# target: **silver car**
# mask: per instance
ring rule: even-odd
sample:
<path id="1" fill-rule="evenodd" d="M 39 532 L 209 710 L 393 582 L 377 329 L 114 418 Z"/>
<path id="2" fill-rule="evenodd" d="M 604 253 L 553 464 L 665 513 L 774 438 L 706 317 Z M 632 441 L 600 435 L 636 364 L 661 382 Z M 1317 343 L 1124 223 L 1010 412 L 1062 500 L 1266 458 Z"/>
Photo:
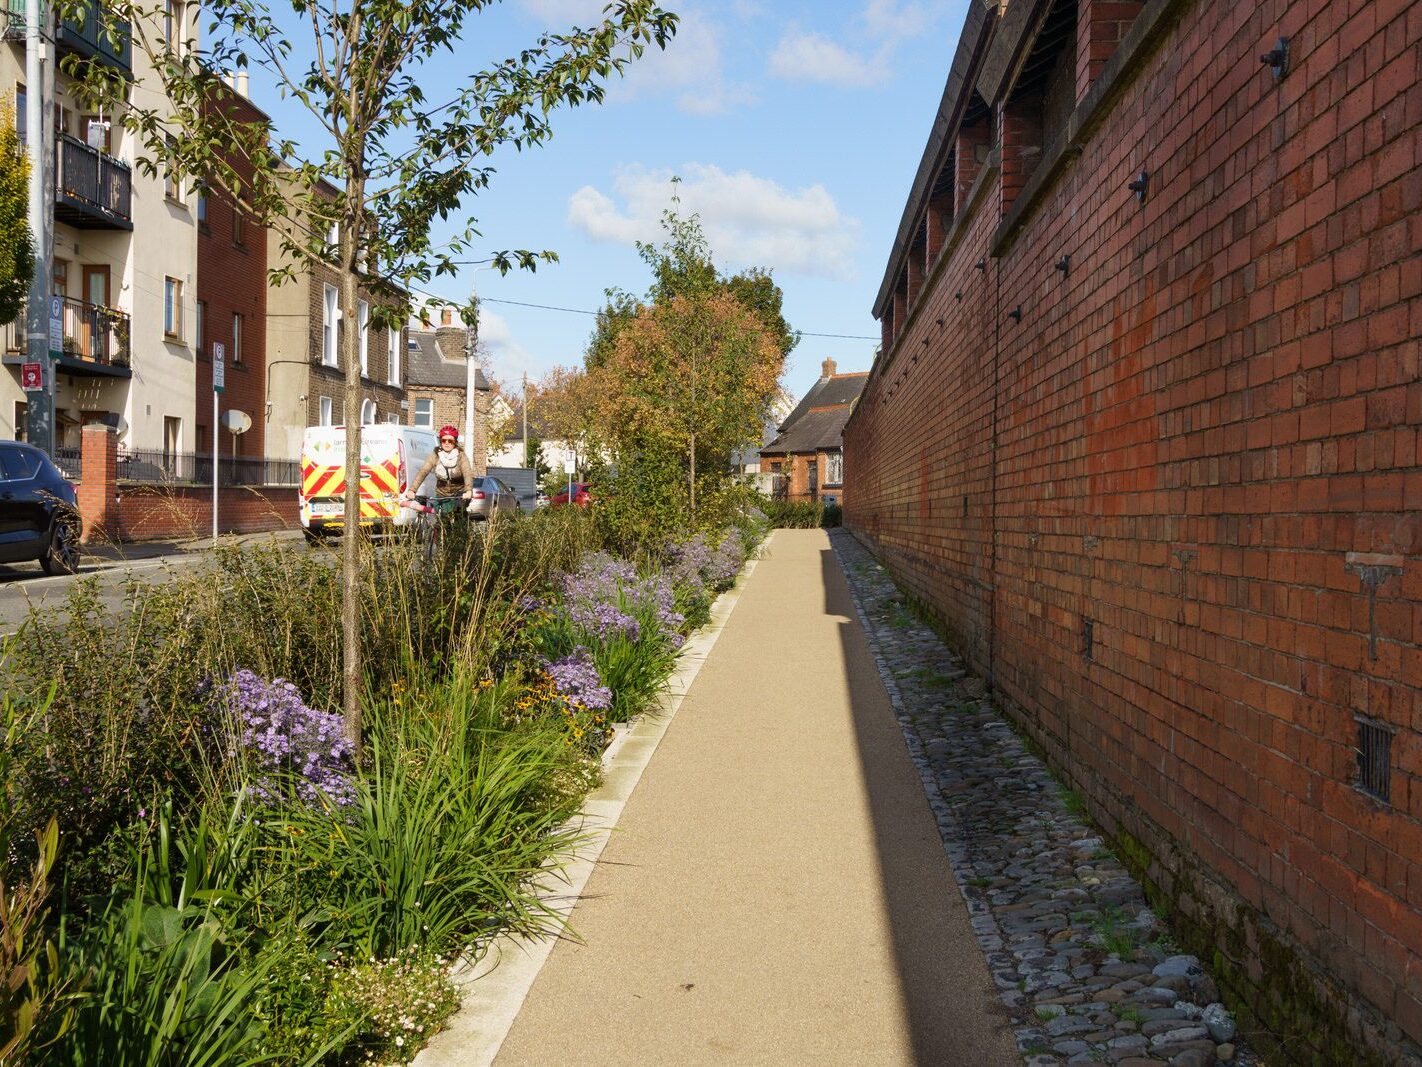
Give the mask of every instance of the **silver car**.
<path id="1" fill-rule="evenodd" d="M 498 478 L 491 476 L 483 476 L 474 478 L 472 488 L 472 499 L 468 508 L 469 515 L 475 519 L 489 519 L 497 512 L 503 514 L 512 514 L 518 510 L 517 494 L 512 488 Z"/>

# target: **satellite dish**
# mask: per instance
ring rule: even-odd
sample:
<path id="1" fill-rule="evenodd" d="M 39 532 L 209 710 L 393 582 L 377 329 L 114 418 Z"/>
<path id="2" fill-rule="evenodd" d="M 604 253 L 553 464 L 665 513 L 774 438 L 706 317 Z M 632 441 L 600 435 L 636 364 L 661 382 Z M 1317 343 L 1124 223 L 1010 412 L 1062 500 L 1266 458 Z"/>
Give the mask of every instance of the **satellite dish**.
<path id="1" fill-rule="evenodd" d="M 224 429 L 235 435 L 239 435 L 248 431 L 252 425 L 252 419 L 247 413 L 234 409 L 230 409 L 221 413 L 220 421 Z"/>

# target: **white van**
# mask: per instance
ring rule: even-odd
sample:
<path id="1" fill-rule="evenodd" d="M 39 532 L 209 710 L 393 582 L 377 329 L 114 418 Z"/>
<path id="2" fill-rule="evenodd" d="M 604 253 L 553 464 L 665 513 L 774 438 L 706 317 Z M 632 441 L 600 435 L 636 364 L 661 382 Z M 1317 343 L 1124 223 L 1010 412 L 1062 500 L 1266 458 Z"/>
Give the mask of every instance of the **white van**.
<path id="1" fill-rule="evenodd" d="M 417 524 L 423 517 L 417 510 L 400 506 L 399 497 L 408 487 L 416 494 L 434 496 L 434 474 L 427 476 L 424 486 L 410 488 L 408 481 L 438 445 L 436 433 L 431 429 L 389 424 L 372 424 L 361 428 L 360 525 L 378 531 Z M 303 435 L 299 497 L 301 526 L 309 539 L 343 530 L 346 483 L 345 453 L 346 435 L 344 426 L 308 426 Z"/>

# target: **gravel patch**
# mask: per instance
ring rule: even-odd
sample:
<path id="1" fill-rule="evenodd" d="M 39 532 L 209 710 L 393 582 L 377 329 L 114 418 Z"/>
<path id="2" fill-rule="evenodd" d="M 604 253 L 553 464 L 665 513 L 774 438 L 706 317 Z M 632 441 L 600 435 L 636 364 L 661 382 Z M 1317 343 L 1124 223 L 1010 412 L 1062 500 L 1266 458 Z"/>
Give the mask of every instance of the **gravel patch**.
<path id="1" fill-rule="evenodd" d="M 1179 953 L 1139 886 L 1082 816 L 1081 804 L 1060 786 L 986 697 L 984 686 L 912 611 L 890 577 L 851 534 L 836 530 L 831 536 L 912 759 L 917 767 L 988 967 L 1011 1018 L 1019 1051 L 1031 1067 L 1104 1063 L 1206 1067 L 1219 1063 L 1257 1065 L 1257 1057 L 1236 1037 L 1234 1021 L 1219 999 L 1218 986 L 1197 958 Z"/>

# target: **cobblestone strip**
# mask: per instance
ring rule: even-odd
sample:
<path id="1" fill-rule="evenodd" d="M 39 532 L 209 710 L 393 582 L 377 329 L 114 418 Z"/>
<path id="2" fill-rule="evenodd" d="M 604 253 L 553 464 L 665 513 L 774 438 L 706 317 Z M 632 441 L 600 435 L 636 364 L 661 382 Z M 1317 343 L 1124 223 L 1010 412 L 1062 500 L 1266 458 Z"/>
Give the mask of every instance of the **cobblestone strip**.
<path id="1" fill-rule="evenodd" d="M 970 675 L 934 632 L 912 613 L 889 575 L 849 533 L 836 531 L 832 538 L 882 678 L 923 785 L 989 969 L 1012 1018 L 1018 1047 L 1029 1067 L 1099 1063 L 1204 1067 L 1219 1063 L 1257 1064 L 1254 1054 L 1235 1041 L 1235 1023 L 1219 1000 L 1217 985 L 1195 957 L 1179 954 L 1136 883 L 1083 818 L 1079 801 L 1059 785 L 986 698 L 982 681 Z"/>

